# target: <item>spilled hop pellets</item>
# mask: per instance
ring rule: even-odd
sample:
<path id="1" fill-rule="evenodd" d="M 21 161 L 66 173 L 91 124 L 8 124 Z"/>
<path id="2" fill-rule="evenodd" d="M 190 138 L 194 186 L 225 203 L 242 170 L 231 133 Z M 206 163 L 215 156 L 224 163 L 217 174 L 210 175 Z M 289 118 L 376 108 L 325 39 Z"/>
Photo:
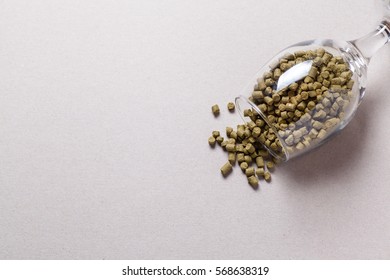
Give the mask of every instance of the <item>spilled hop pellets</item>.
<path id="1" fill-rule="evenodd" d="M 224 177 L 228 176 L 232 172 L 233 166 L 237 161 L 240 168 L 247 177 L 247 183 L 255 189 L 256 189 L 259 183 L 259 179 L 269 182 L 271 174 L 267 171 L 273 169 L 275 165 L 274 160 L 269 153 L 259 141 L 253 135 L 257 135 L 265 125 L 265 122 L 260 121 L 256 122 L 237 125 L 237 129 L 235 130 L 231 127 L 226 127 L 226 140 L 221 139 L 222 137 L 218 131 L 213 131 L 209 139 L 210 145 L 215 145 L 215 142 L 222 141 L 220 145 L 223 150 L 228 153 L 228 161 L 221 168 L 221 172 Z"/>

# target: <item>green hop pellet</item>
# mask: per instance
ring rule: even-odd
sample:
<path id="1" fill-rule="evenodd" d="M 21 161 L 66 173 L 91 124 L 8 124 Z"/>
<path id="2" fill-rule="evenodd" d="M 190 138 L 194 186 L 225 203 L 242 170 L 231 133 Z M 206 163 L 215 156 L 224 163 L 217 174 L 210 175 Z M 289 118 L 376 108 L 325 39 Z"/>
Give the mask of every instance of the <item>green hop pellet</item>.
<path id="1" fill-rule="evenodd" d="M 251 176 L 249 177 L 248 178 L 248 183 L 254 188 L 258 187 L 258 180 L 255 176 Z"/>
<path id="2" fill-rule="evenodd" d="M 251 110 L 249 109 L 245 109 L 243 113 L 243 114 L 245 117 L 249 117 L 251 114 Z"/>
<path id="3" fill-rule="evenodd" d="M 237 131 L 237 136 L 240 138 L 244 138 L 245 134 L 245 129 L 239 128 Z"/>
<path id="4" fill-rule="evenodd" d="M 228 155 L 228 160 L 232 165 L 235 164 L 236 158 L 236 153 L 232 152 L 229 152 Z"/>
<path id="5" fill-rule="evenodd" d="M 237 139 L 237 132 L 236 131 L 232 131 L 230 134 L 230 137 L 234 139 Z"/>
<path id="6" fill-rule="evenodd" d="M 212 135 L 210 138 L 209 136 L 208 142 L 210 146 L 215 146 L 216 140 Z"/>
<path id="7" fill-rule="evenodd" d="M 237 162 L 241 164 L 243 162 L 245 162 L 245 158 L 244 153 L 237 153 L 236 160 L 237 158 Z"/>
<path id="8" fill-rule="evenodd" d="M 220 170 L 221 170 L 222 175 L 225 177 L 229 175 L 232 171 L 232 166 L 230 162 L 225 163 L 223 166 L 222 166 Z"/>
<path id="9" fill-rule="evenodd" d="M 248 123 L 248 126 L 251 131 L 252 130 L 256 127 L 256 126 L 255 122 L 251 121 Z"/>
<path id="10" fill-rule="evenodd" d="M 256 169 L 256 173 L 255 171 L 256 174 L 259 178 L 264 176 L 265 172 L 264 168 L 263 167 Z"/>
<path id="11" fill-rule="evenodd" d="M 258 168 L 264 167 L 264 160 L 262 156 L 258 156 L 257 158 L 256 156 L 256 164 Z"/>
<path id="12" fill-rule="evenodd" d="M 260 136 L 261 132 L 261 129 L 258 127 L 254 127 L 252 131 L 252 136 L 256 138 Z"/>
<path id="13" fill-rule="evenodd" d="M 292 103 L 287 103 L 285 106 L 285 110 L 289 112 L 291 112 L 295 111 L 296 105 Z"/>
<path id="14" fill-rule="evenodd" d="M 245 162 L 249 164 L 252 162 L 252 158 L 250 156 L 246 155 L 245 155 L 244 159 L 245 157 Z"/>
<path id="15" fill-rule="evenodd" d="M 309 110 L 313 110 L 315 107 L 316 103 L 314 101 L 310 101 L 307 103 L 307 107 Z"/>
<path id="16" fill-rule="evenodd" d="M 270 161 L 269 160 L 266 164 L 268 170 L 274 170 L 275 166 L 274 162 Z"/>
<path id="17" fill-rule="evenodd" d="M 220 136 L 220 132 L 218 131 L 213 131 L 212 134 L 213 137 L 216 138 Z"/>
<path id="18" fill-rule="evenodd" d="M 245 171 L 248 167 L 249 166 L 247 162 L 243 161 L 245 162 L 241 162 L 240 165 L 241 170 L 245 172 Z"/>
<path id="19" fill-rule="evenodd" d="M 305 148 L 305 146 L 302 142 L 298 142 L 300 143 L 297 143 L 296 148 L 297 150 L 301 150 Z"/>
<path id="20" fill-rule="evenodd" d="M 247 144 L 245 148 L 249 154 L 251 154 L 255 152 L 255 147 L 250 143 L 248 144 Z"/>
<path id="21" fill-rule="evenodd" d="M 240 124 L 238 125 L 237 126 L 237 130 L 241 129 L 245 130 L 245 125 Z"/>
<path id="22" fill-rule="evenodd" d="M 265 103 L 262 103 L 258 105 L 258 108 L 263 112 L 267 112 L 268 107 L 267 106 Z"/>
<path id="23" fill-rule="evenodd" d="M 255 173 L 255 169 L 252 167 L 248 167 L 245 171 L 246 176 L 249 177 L 254 175 Z"/>
<path id="24" fill-rule="evenodd" d="M 235 104 L 233 102 L 229 102 L 227 105 L 227 109 L 232 112 L 233 111 L 235 110 Z"/>
<path id="25" fill-rule="evenodd" d="M 216 116 L 219 115 L 220 111 L 219 107 L 216 103 L 215 105 L 213 105 L 211 109 L 212 109 L 212 113 Z"/>
<path id="26" fill-rule="evenodd" d="M 289 88 L 290 90 L 295 91 L 297 90 L 299 86 L 298 83 L 295 82 L 291 84 L 290 83 Z"/>
<path id="27" fill-rule="evenodd" d="M 263 176 L 263 178 L 266 180 L 264 181 L 270 182 L 271 180 L 271 176 L 270 172 L 266 171 Z"/>
<path id="28" fill-rule="evenodd" d="M 267 104 L 268 105 L 272 105 L 274 101 L 271 97 L 267 96 L 263 98 L 265 99 L 264 100 Z"/>
<path id="29" fill-rule="evenodd" d="M 229 127 L 226 127 L 226 133 L 227 137 L 230 137 L 231 132 L 233 132 L 233 128 Z"/>
<path id="30" fill-rule="evenodd" d="M 308 76 L 314 79 L 317 77 L 318 72 L 317 68 L 313 66 L 309 71 Z"/>
<path id="31" fill-rule="evenodd" d="M 306 103 L 304 101 L 300 102 L 297 106 L 297 108 L 300 112 L 304 111 L 305 107 L 306 109 Z"/>
<path id="32" fill-rule="evenodd" d="M 252 159 L 252 161 L 256 159 L 258 156 L 257 152 L 255 151 L 254 153 L 250 154 L 250 156 Z"/>
<path id="33" fill-rule="evenodd" d="M 221 145 L 224 140 L 225 139 L 221 136 L 218 136 L 216 139 L 217 143 Z"/>
<path id="34" fill-rule="evenodd" d="M 328 53 L 325 53 L 322 58 L 324 64 L 328 64 L 330 61 L 332 57 L 332 55 Z"/>
<path id="35" fill-rule="evenodd" d="M 252 97 L 255 99 L 259 100 L 264 98 L 264 95 L 262 91 L 255 91 L 252 93 Z"/>
<path id="36" fill-rule="evenodd" d="M 235 152 L 235 144 L 227 144 L 226 146 L 226 150 L 229 152 Z"/>
<path id="37" fill-rule="evenodd" d="M 236 152 L 243 153 L 245 152 L 245 149 L 243 144 L 237 144 L 236 147 Z"/>

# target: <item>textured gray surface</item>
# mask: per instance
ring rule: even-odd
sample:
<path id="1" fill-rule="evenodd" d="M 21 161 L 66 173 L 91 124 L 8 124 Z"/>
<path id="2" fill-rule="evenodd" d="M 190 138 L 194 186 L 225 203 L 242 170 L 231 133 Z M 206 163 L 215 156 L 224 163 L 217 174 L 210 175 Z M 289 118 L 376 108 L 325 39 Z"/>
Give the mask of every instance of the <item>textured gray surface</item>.
<path id="1" fill-rule="evenodd" d="M 289 162 L 276 170 L 271 184 L 263 184 L 257 192 L 251 190 L 238 168 L 226 181 L 219 175 L 219 168 L 226 159 L 221 150 L 209 150 L 207 139 L 211 130 L 237 124 L 239 116 L 224 113 L 215 121 L 210 112 L 210 106 L 217 102 L 223 107 L 235 97 L 262 65 L 279 50 L 295 42 L 315 38 L 353 39 L 371 31 L 380 19 L 379 6 L 373 1 L 286 1 L 15 1 L 0 1 L 0 259 L 142 259 L 146 258 L 249 259 L 350 259 L 390 259 L 390 183 L 389 160 L 390 114 L 389 76 L 390 48 L 381 49 L 370 65 L 367 95 L 355 118 L 345 130 L 333 140 L 311 154 Z"/>

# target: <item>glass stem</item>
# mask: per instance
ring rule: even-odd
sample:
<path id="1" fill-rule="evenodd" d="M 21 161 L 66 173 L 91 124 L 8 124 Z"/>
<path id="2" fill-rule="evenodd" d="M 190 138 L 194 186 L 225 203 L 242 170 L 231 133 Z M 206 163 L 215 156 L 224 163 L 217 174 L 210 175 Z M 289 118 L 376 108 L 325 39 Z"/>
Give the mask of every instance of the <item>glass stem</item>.
<path id="1" fill-rule="evenodd" d="M 353 41 L 349 42 L 354 45 L 360 53 L 365 60 L 366 64 L 368 65 L 372 56 L 381 48 L 387 44 L 390 40 L 390 21 L 384 20 L 377 28 L 376 30 L 370 33 L 363 37 Z"/>

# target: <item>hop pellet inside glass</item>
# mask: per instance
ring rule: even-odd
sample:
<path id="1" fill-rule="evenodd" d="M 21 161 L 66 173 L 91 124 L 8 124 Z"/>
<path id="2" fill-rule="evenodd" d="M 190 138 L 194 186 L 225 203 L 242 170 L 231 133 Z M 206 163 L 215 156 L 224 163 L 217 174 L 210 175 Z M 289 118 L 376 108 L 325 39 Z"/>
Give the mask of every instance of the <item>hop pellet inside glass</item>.
<path id="1" fill-rule="evenodd" d="M 371 57 L 377 50 L 388 42 L 390 37 L 390 21 L 384 20 L 374 32 L 354 41 L 314 40 L 302 42 L 283 50 L 260 69 L 249 84 L 236 99 L 237 110 L 244 121 L 251 127 L 252 135 L 276 158 L 285 161 L 308 152 L 324 143 L 348 124 L 352 118 L 365 92 L 367 67 Z"/>

